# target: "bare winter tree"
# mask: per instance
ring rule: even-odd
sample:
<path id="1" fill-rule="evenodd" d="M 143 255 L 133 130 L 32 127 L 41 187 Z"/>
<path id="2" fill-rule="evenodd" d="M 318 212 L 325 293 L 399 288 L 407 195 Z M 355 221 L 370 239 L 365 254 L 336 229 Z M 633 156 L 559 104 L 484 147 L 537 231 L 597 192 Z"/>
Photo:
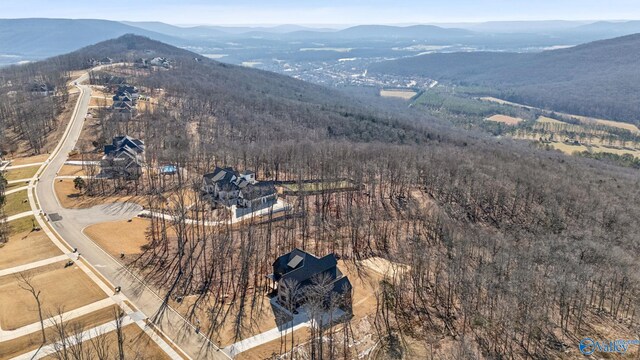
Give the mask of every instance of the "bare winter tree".
<path id="1" fill-rule="evenodd" d="M 22 272 L 17 275 L 19 283 L 19 287 L 24 290 L 30 293 L 33 297 L 36 303 L 37 307 L 38 314 L 41 327 L 42 343 L 45 344 L 47 340 L 45 330 L 44 320 L 43 315 L 43 311 L 40 297 L 42 292 L 34 287 L 33 280 L 32 276 Z"/>

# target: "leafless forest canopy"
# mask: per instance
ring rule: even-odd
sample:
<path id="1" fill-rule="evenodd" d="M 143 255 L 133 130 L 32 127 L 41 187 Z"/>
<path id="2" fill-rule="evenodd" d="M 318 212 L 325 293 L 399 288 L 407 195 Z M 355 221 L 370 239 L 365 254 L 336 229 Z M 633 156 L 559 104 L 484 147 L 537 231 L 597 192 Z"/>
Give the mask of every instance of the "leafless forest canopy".
<path id="1" fill-rule="evenodd" d="M 150 92 L 162 88 L 157 106 L 124 121 L 106 113 L 101 115 L 100 136 L 94 147 L 122 132 L 145 139 L 148 165 L 176 164 L 188 172 L 169 185 L 151 170 L 127 190 L 147 195 L 149 208 L 172 213 L 177 220 L 152 219 L 143 253 L 130 265 L 166 294 L 167 303 L 185 296 L 195 296 L 189 317 L 207 313 L 206 332 L 213 338 L 225 322 L 234 321 L 238 339 L 248 330 L 240 325 L 245 317 L 251 317 L 268 282 L 264 277 L 276 257 L 297 246 L 321 255 L 333 251 L 349 262 L 379 255 L 408 269 L 384 281 L 377 296 L 376 336 L 388 341 L 399 336 L 420 339 L 447 337 L 457 340 L 456 358 L 547 358 L 592 330 L 593 322 L 603 321 L 633 331 L 638 329 L 639 290 L 640 180 L 637 171 L 535 149 L 520 143 L 494 139 L 446 127 L 441 121 L 404 109 L 393 113 L 344 94 L 270 73 L 226 65 L 143 38 L 127 36 L 40 63 L 2 70 L 0 79 L 24 83 L 43 77 L 60 85 L 69 70 L 87 67 L 86 59 L 109 56 L 118 61 L 132 62 L 138 57 L 163 56 L 172 60 L 172 69 L 133 69 L 126 74 L 127 81 Z M 199 187 L 200 176 L 218 164 L 254 170 L 265 180 L 315 180 L 348 179 L 363 186 L 356 191 L 304 194 L 286 199 L 295 205 L 287 215 L 276 220 L 239 226 L 213 227 L 204 225 L 206 203 L 188 196 Z M 2 90 L 0 105 L 2 127 L 20 136 L 37 153 L 39 141 L 30 137 L 49 132 L 57 98 L 28 99 L 19 94 L 10 100 Z M 351 357 L 348 347 L 313 341 L 326 357 Z M 216 300 L 229 295 L 242 307 L 233 313 Z M 105 73 L 124 72 L 118 69 L 92 73 L 92 81 L 99 82 Z M 197 218 L 197 225 L 187 223 L 186 218 Z M 94 183 L 92 192 L 105 191 Z"/>

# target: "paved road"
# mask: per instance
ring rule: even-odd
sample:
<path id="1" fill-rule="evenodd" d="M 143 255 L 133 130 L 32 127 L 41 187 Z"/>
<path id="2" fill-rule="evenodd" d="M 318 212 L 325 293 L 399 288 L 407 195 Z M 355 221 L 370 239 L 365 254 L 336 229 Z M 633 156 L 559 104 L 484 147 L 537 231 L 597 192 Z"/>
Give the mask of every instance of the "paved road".
<path id="1" fill-rule="evenodd" d="M 130 218 L 141 209 L 135 205 L 126 204 L 98 206 L 88 210 L 74 210 L 62 208 L 57 199 L 53 187 L 56 175 L 66 160 L 69 152 L 74 148 L 81 131 L 88 109 L 91 93 L 90 86 L 79 85 L 80 91 L 78 102 L 78 111 L 74 114 L 68 135 L 65 139 L 57 156 L 50 161 L 49 165 L 42 173 L 37 184 L 36 191 L 40 206 L 49 217 L 55 230 L 91 264 L 107 279 L 113 284 L 122 287 L 122 291 L 136 307 L 148 317 L 152 317 L 160 307 L 162 302 L 155 292 L 148 288 L 134 275 L 128 271 L 81 232 L 83 228 L 92 223 Z M 176 312 L 172 310 L 166 312 L 157 325 L 168 336 L 186 353 L 194 359 L 227 359 L 228 355 L 214 347 L 202 336 L 195 333 L 195 329 Z M 86 74 L 77 83 L 87 79 Z"/>

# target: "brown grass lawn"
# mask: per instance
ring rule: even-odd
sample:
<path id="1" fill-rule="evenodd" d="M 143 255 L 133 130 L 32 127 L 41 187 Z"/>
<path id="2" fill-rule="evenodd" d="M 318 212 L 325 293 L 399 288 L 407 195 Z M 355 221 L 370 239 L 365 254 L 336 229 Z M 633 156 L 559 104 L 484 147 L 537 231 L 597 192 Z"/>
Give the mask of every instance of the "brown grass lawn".
<path id="1" fill-rule="evenodd" d="M 7 243 L 0 247 L 0 269 L 5 269 L 45 259 L 63 254 L 53 243 L 43 231 L 35 232 L 23 232 L 18 234 L 12 235 Z"/>
<path id="2" fill-rule="evenodd" d="M 49 154 L 43 154 L 25 157 L 20 157 L 12 159 L 8 159 L 11 160 L 11 165 L 23 165 L 41 162 L 44 162 L 49 156 Z"/>
<path id="3" fill-rule="evenodd" d="M 280 339 L 266 343 L 239 354 L 234 358 L 238 360 L 258 360 L 276 358 L 280 354 L 291 350 L 291 334 L 287 334 L 287 341 L 283 341 L 282 346 Z M 294 340 L 296 345 L 307 342 L 310 337 L 309 327 L 296 330 L 293 334 Z"/>
<path id="4" fill-rule="evenodd" d="M 34 287 L 41 292 L 40 297 L 44 314 L 56 314 L 59 307 L 63 307 L 64 311 L 69 311 L 105 298 L 106 294 L 78 267 L 64 268 L 64 261 L 27 272 Z M 0 277 L 0 329 L 11 330 L 39 321 L 36 303 L 32 295 L 27 291 L 20 288 L 21 283 L 15 275 Z"/>
<path id="5" fill-rule="evenodd" d="M 112 96 L 108 96 L 104 97 L 103 94 L 98 94 L 94 91 L 91 97 L 89 106 L 96 106 L 105 107 L 110 106 L 114 103 L 113 102 Z"/>
<path id="6" fill-rule="evenodd" d="M 33 229 L 33 224 L 35 221 L 35 216 L 29 216 L 15 220 L 8 223 L 9 227 L 9 233 L 10 237 L 20 233 L 29 232 Z"/>
<path id="7" fill-rule="evenodd" d="M 23 187 L 28 185 L 28 181 L 23 181 L 25 182 L 21 182 L 10 184 L 9 184 L 5 187 L 5 191 L 7 191 L 18 188 Z"/>
<path id="8" fill-rule="evenodd" d="M 224 324 L 216 340 L 216 343 L 222 346 L 227 346 L 237 341 L 248 338 L 276 327 L 275 317 L 267 296 L 262 296 L 262 311 L 258 312 L 258 308 L 254 309 L 255 313 L 243 318 L 243 323 L 244 333 L 241 337 L 241 339 L 234 339 L 234 319 L 227 319 Z M 245 307 L 245 311 L 249 311 L 250 307 L 250 300 Z M 236 310 L 231 312 L 237 315 L 237 306 Z"/>
<path id="9" fill-rule="evenodd" d="M 86 175 L 84 171 L 82 166 L 68 165 L 63 165 L 61 169 L 58 172 L 58 176 L 84 176 Z"/>
<path id="10" fill-rule="evenodd" d="M 119 202 L 132 202 L 144 205 L 146 200 L 140 196 L 125 195 L 121 196 L 100 196 L 90 197 L 81 194 L 74 188 L 73 179 L 57 179 L 54 184 L 54 188 L 57 197 L 63 207 L 68 208 L 89 208 L 101 204 Z"/>
<path id="11" fill-rule="evenodd" d="M 124 339 L 124 353 L 126 359 L 153 360 L 159 359 L 158 360 L 170 359 L 171 358 L 141 329 L 136 324 L 131 324 L 123 327 Z M 117 357 L 118 352 L 117 337 L 115 330 L 106 334 L 102 335 L 106 340 L 110 355 Z M 44 358 L 44 359 L 51 360 L 57 359 L 58 358 L 52 355 Z"/>
<path id="12" fill-rule="evenodd" d="M 12 194 L 6 195 L 6 201 L 4 210 L 7 216 L 15 215 L 20 213 L 28 211 L 31 209 L 30 204 L 24 200 L 28 200 L 27 194 L 27 190 L 22 190 Z"/>
<path id="13" fill-rule="evenodd" d="M 103 249 L 115 257 L 119 256 L 123 251 L 126 255 L 141 254 L 141 247 L 147 243 L 145 234 L 150 223 L 149 219 L 135 218 L 130 222 L 126 221 L 122 221 L 102 223 L 90 226 L 84 230 L 85 234 L 93 240 Z"/>
<path id="14" fill-rule="evenodd" d="M 22 168 L 7 170 L 4 176 L 7 181 L 9 181 L 32 178 L 40 167 L 40 165 L 33 165 L 35 166 L 30 166 Z"/>
<path id="15" fill-rule="evenodd" d="M 39 331 L 8 341 L 0 342 L 0 354 L 2 354 L 2 358 L 11 358 L 24 353 L 37 349 L 40 345 L 42 341 L 41 331 Z M 81 326 L 84 330 L 107 323 L 115 319 L 114 311 L 118 308 L 114 305 L 82 316 L 66 322 L 69 335 L 70 337 L 73 333 L 72 329 L 77 326 Z M 48 327 L 45 331 L 48 343 L 60 338 L 56 333 L 55 325 L 52 327 Z"/>

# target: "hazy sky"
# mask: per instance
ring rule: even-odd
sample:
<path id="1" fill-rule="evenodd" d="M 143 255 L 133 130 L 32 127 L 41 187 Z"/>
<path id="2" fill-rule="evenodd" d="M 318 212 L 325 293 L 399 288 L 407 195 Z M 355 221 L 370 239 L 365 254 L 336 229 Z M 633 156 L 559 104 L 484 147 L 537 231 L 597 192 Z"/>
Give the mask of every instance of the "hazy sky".
<path id="1" fill-rule="evenodd" d="M 42 17 L 73 18 L 94 18 L 116 20 L 149 21 L 161 21 L 174 24 L 367 24 L 462 22 L 497 20 L 593 20 L 616 19 L 640 19 L 640 0 L 426 0 L 233 0 L 229 1 L 181 0 L 121 0 L 117 1 L 103 0 L 0 0 L 0 18 Z"/>

